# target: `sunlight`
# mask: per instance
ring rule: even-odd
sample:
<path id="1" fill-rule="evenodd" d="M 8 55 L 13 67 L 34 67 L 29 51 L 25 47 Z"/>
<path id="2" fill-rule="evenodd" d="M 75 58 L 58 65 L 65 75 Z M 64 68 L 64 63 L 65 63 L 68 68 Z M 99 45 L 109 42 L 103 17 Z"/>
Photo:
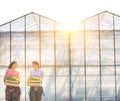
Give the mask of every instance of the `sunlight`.
<path id="1" fill-rule="evenodd" d="M 76 30 L 77 28 L 77 24 L 72 22 L 68 22 L 66 23 L 67 22 L 63 23 L 63 30 L 72 31 Z"/>
<path id="2" fill-rule="evenodd" d="M 72 24 L 68 23 L 65 23 L 67 24 L 63 24 L 64 31 L 65 30 L 69 30 L 70 31 L 75 30 L 75 26 L 76 28 L 75 24 L 70 23 Z"/>

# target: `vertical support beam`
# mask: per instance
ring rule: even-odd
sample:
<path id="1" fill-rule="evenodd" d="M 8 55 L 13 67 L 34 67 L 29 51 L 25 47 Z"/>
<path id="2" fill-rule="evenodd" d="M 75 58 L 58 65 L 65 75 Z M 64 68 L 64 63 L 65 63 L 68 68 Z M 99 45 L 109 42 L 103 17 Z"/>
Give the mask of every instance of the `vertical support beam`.
<path id="1" fill-rule="evenodd" d="M 12 37 L 11 33 L 12 35 L 11 30 L 11 21 L 10 24 L 10 37 L 9 35 L 10 39 L 10 63 L 11 61 L 11 48 L 12 50 L 11 45 L 11 38 L 12 40 L 11 36 Z"/>
<path id="2" fill-rule="evenodd" d="M 56 24 L 54 20 L 54 73 L 55 79 L 54 77 L 55 83 L 55 101 L 56 101 Z"/>
<path id="3" fill-rule="evenodd" d="M 2 43 L 0 39 L 0 41 L 0 55 L 1 53 L 1 45 Z M 0 66 L 2 61 L 1 60 L 1 54 L 0 57 Z"/>
<path id="4" fill-rule="evenodd" d="M 25 53 L 24 59 L 25 57 L 25 67 L 24 65 L 25 69 L 25 93 L 26 91 L 26 16 L 24 16 L 24 53 L 25 51 L 24 55 Z M 26 92 L 25 95 L 25 100 L 27 100 L 26 97 Z"/>
<path id="5" fill-rule="evenodd" d="M 117 101 L 117 85 L 116 72 L 116 43 L 115 38 L 116 40 L 115 31 L 115 25 L 114 16 L 116 15 L 113 15 L 113 36 L 114 44 L 113 42 L 114 48 L 114 66 L 115 72 L 114 70 L 115 76 L 115 101 Z"/>
<path id="6" fill-rule="evenodd" d="M 85 21 L 83 22 L 84 26 L 83 24 L 84 28 L 84 69 L 85 81 L 85 100 L 87 101 L 87 94 L 86 81 L 86 36 L 85 25 Z"/>
<path id="7" fill-rule="evenodd" d="M 41 18 L 39 14 L 39 63 L 41 67 Z"/>
<path id="8" fill-rule="evenodd" d="M 71 91 L 72 93 L 71 86 L 71 32 L 68 32 L 68 40 L 69 44 L 68 42 L 69 54 L 69 87 L 70 85 L 69 89 L 70 88 L 69 94 L 70 92 L 69 97 L 70 95 L 70 101 L 72 101 Z"/>
<path id="9" fill-rule="evenodd" d="M 98 32 L 99 36 L 99 62 L 100 74 L 100 101 L 102 101 L 102 84 L 101 86 L 102 82 L 102 78 L 101 75 L 102 77 L 101 72 L 101 37 L 100 33 L 101 35 L 100 26 L 100 15 L 98 15 L 98 28 L 99 34 Z"/>

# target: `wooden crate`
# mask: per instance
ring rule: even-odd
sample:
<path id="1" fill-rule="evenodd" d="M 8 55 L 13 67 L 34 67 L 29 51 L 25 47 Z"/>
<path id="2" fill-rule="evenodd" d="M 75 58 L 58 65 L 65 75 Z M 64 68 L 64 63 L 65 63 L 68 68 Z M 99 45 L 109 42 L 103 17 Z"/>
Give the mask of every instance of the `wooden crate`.
<path id="1" fill-rule="evenodd" d="M 19 85 L 20 84 L 16 84 L 8 82 L 4 82 L 5 85 L 7 86 L 11 86 L 18 87 Z"/>
<path id="2" fill-rule="evenodd" d="M 7 86 L 11 86 L 18 87 L 19 86 L 19 82 L 17 81 L 9 80 L 5 80 L 4 84 Z"/>
<path id="3" fill-rule="evenodd" d="M 39 80 L 28 80 L 27 83 L 28 86 L 34 86 L 32 87 L 37 86 L 41 86 L 41 81 Z"/>

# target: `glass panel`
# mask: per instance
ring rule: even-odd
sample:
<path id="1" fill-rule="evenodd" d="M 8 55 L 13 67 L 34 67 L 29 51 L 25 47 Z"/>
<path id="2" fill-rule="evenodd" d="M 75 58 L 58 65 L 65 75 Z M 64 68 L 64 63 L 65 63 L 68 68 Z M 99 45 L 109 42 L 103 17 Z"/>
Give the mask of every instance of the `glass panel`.
<path id="1" fill-rule="evenodd" d="M 71 93 L 72 97 L 72 101 L 83 101 L 85 98 L 85 76 L 81 76 L 77 75 L 79 76 L 75 75 L 77 76 L 72 76 L 71 79 L 71 88 L 72 92 Z"/>
<path id="2" fill-rule="evenodd" d="M 100 101 L 100 72 L 99 67 L 86 67 L 86 82 L 87 96 L 88 101 L 97 101 L 95 100 Z"/>
<path id="3" fill-rule="evenodd" d="M 120 65 L 120 31 L 117 31 L 116 29 L 115 33 L 115 37 L 116 49 L 116 64 L 119 65 Z"/>
<path id="4" fill-rule="evenodd" d="M 113 15 L 109 13 L 105 12 L 105 13 L 100 14 L 100 30 L 113 30 Z"/>
<path id="5" fill-rule="evenodd" d="M 87 31 L 86 34 L 86 64 L 89 65 L 99 65 L 99 44 L 98 31 Z"/>
<path id="6" fill-rule="evenodd" d="M 84 71 L 85 69 L 85 68 L 81 66 L 79 67 L 73 67 L 72 65 L 71 71 L 71 75 L 74 76 L 85 76 L 84 72 L 86 71 Z"/>
<path id="7" fill-rule="evenodd" d="M 42 69 L 44 72 L 45 76 L 55 76 L 55 68 L 53 67 L 42 67 Z"/>
<path id="8" fill-rule="evenodd" d="M 35 31 L 36 32 L 37 31 L 38 33 L 39 29 L 39 16 L 33 13 L 32 13 L 26 16 L 26 31 L 32 32 Z"/>
<path id="9" fill-rule="evenodd" d="M 56 76 L 56 84 L 57 82 L 56 89 L 56 101 L 70 101 L 69 96 L 69 92 L 70 94 L 69 89 L 69 76 L 66 76 L 62 75 L 60 76 Z"/>
<path id="10" fill-rule="evenodd" d="M 113 41 L 114 43 L 113 38 L 113 15 L 112 15 L 108 13 L 104 13 L 100 15 L 100 22 L 101 20 L 100 24 L 100 28 L 101 42 L 101 61 L 102 65 L 114 65 L 114 46 L 112 45 L 114 45 Z"/>
<path id="11" fill-rule="evenodd" d="M 5 101 L 5 89 L 6 85 L 5 87 L 3 80 L 4 82 L 4 78 L 5 72 L 8 67 L 9 66 L 4 66 L 0 65 L 0 73 L 1 71 L 0 76 L 0 84 L 1 88 L 0 89 L 0 94 L 3 96 L 0 96 L 0 101 Z"/>
<path id="12" fill-rule="evenodd" d="M 86 64 L 89 65 L 99 65 L 99 41 L 98 34 L 99 36 L 98 25 L 98 16 L 93 16 L 95 17 L 92 17 L 89 19 L 85 21 L 85 29 L 86 41 L 85 39 L 86 43 Z"/>
<path id="13" fill-rule="evenodd" d="M 74 65 L 83 65 L 84 63 L 84 32 L 82 31 L 74 31 L 71 35 L 71 64 Z"/>
<path id="14" fill-rule="evenodd" d="M 24 29 L 23 31 L 24 27 L 24 18 L 23 18 L 16 20 L 11 23 L 11 60 L 13 61 L 15 61 L 13 60 L 18 61 L 19 65 L 23 65 L 25 60 L 24 57 L 25 56 L 24 51 L 24 31 L 23 33 Z"/>
<path id="15" fill-rule="evenodd" d="M 90 18 L 86 20 L 85 21 L 85 30 L 88 31 L 93 31 L 98 30 L 98 16 L 95 16 Z"/>
<path id="16" fill-rule="evenodd" d="M 69 89 L 69 68 L 67 67 L 58 67 L 60 68 L 56 68 L 56 101 L 69 101 L 70 100 L 69 97 L 69 92 L 70 94 Z"/>
<path id="17" fill-rule="evenodd" d="M 1 65 L 5 66 L 9 64 L 10 60 L 10 31 L 9 33 L 10 28 L 10 24 L 9 23 L 5 25 L 0 27 L 0 65 Z"/>
<path id="18" fill-rule="evenodd" d="M 69 63 L 69 54 L 68 41 L 68 33 L 64 31 L 65 32 L 60 31 L 58 32 L 56 32 L 56 64 L 59 65 L 68 65 Z"/>
<path id="19" fill-rule="evenodd" d="M 117 93 L 117 101 L 119 101 L 120 99 L 120 95 L 119 97 L 120 93 L 120 66 L 116 66 L 116 81 Z"/>
<path id="20" fill-rule="evenodd" d="M 59 76 L 64 76 L 62 75 L 66 76 L 69 76 L 69 69 L 70 68 L 66 67 L 62 66 L 64 67 L 57 67 L 56 70 L 56 75 Z"/>
<path id="21" fill-rule="evenodd" d="M 14 60 L 18 61 L 19 65 L 23 65 L 25 61 L 24 55 L 25 57 L 24 50 L 24 33 L 18 33 L 20 32 L 16 33 L 12 33 L 11 38 L 12 36 L 11 40 L 12 38 L 11 45 L 11 60 L 14 61 Z"/>
<path id="22" fill-rule="evenodd" d="M 71 83 L 71 88 L 72 92 L 71 93 L 72 97 L 72 101 L 81 101 L 85 99 L 85 78 L 84 71 L 84 67 L 72 67 Z"/>
<path id="23" fill-rule="evenodd" d="M 51 101 L 55 101 L 55 74 L 54 67 L 42 67 L 42 69 L 44 73 L 44 78 L 42 82 L 44 84 L 42 84 L 45 91 L 45 95 L 46 99 L 48 99 Z M 43 101 L 45 100 L 44 96 L 43 98 L 44 100 Z"/>
<path id="24" fill-rule="evenodd" d="M 100 35 L 101 33 L 101 64 L 104 65 L 114 65 L 114 48 L 113 44 L 114 46 L 113 39 L 113 31 L 101 31 Z"/>
<path id="25" fill-rule="evenodd" d="M 97 76 L 86 76 L 86 81 L 87 81 L 86 85 L 87 93 L 87 97 L 88 101 L 100 101 L 100 76 L 99 75 Z"/>
<path id="26" fill-rule="evenodd" d="M 120 28 L 120 17 L 119 16 L 115 16 L 114 14 L 114 24 L 115 26 L 114 27 L 116 31 L 118 30 L 119 32 Z"/>
<path id="27" fill-rule="evenodd" d="M 54 65 L 54 22 L 48 19 L 41 17 L 41 64 L 44 65 Z"/>
<path id="28" fill-rule="evenodd" d="M 119 65 L 120 65 L 120 17 L 115 16 L 114 18 L 115 26 L 115 36 L 116 50 L 116 64 Z"/>
<path id="29" fill-rule="evenodd" d="M 45 76 L 45 77 L 43 81 L 43 85 L 45 92 L 46 99 L 50 101 L 55 101 L 55 77 L 53 76 Z M 45 98 L 43 97 L 44 100 L 41 101 L 45 101 Z M 59 101 L 60 101 L 60 100 L 59 99 Z"/>
<path id="30" fill-rule="evenodd" d="M 106 66 L 102 66 L 101 69 L 101 76 L 102 74 L 101 79 L 102 81 L 101 82 L 102 86 L 101 84 L 102 90 L 102 100 L 112 100 L 113 98 L 113 101 L 115 101 L 115 72 L 114 68 L 115 70 L 114 66 L 108 66 L 110 67 Z"/>
<path id="31" fill-rule="evenodd" d="M 120 65 L 120 31 L 116 30 L 115 33 L 115 37 L 116 49 L 116 64 L 119 65 Z"/>
<path id="32" fill-rule="evenodd" d="M 113 75 L 114 77 L 115 73 L 115 67 L 113 66 L 102 66 L 101 69 L 101 75 L 104 76 L 108 76 L 109 74 L 109 76 Z"/>
<path id="33" fill-rule="evenodd" d="M 87 65 L 86 70 L 86 75 L 89 76 L 99 76 L 100 74 L 100 67 L 93 66 L 89 67 Z"/>
<path id="34" fill-rule="evenodd" d="M 113 76 L 102 76 L 102 100 L 110 100 L 115 101 L 115 77 Z"/>

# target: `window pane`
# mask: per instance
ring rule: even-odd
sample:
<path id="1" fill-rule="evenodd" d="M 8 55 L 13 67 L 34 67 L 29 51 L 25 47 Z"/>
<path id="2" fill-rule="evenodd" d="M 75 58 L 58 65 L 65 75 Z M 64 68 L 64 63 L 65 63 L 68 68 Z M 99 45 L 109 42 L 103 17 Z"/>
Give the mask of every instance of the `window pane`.
<path id="1" fill-rule="evenodd" d="M 46 96 L 45 94 L 47 100 L 51 101 L 55 101 L 55 77 L 51 76 L 45 76 L 45 77 L 43 81 L 43 85 L 45 92 Z M 42 98 L 45 99 L 43 101 L 46 99 Z"/>
<path id="2" fill-rule="evenodd" d="M 0 76 L 0 83 L 1 87 L 0 90 L 0 94 L 3 96 L 0 96 L 0 101 L 5 101 L 5 89 L 6 85 L 5 87 L 3 80 L 4 82 L 4 78 L 5 72 L 8 67 L 9 66 L 4 66 L 0 65 L 0 73 L 1 71 Z"/>
<path id="3" fill-rule="evenodd" d="M 71 79 L 71 88 L 72 92 L 71 93 L 72 97 L 72 101 L 83 101 L 81 100 L 85 99 L 85 76 L 81 76 L 77 75 L 76 76 L 72 76 Z"/>
<path id="4" fill-rule="evenodd" d="M 87 31 L 86 34 L 86 64 L 89 65 L 99 65 L 99 44 L 98 31 L 97 30 L 95 31 Z"/>
<path id="5" fill-rule="evenodd" d="M 102 66 L 101 69 L 101 79 L 102 81 L 101 82 L 102 86 L 101 84 L 102 90 L 102 99 L 105 100 L 109 100 L 113 99 L 113 101 L 114 101 L 115 97 L 115 70 L 114 66 Z"/>
<path id="6" fill-rule="evenodd" d="M 117 101 L 119 101 L 120 99 L 120 95 L 119 97 L 120 93 L 120 66 L 117 66 L 116 69 L 116 82 L 117 86 L 116 84 L 117 90 Z"/>
<path id="7" fill-rule="evenodd" d="M 70 91 L 69 90 L 69 76 L 56 76 L 56 84 L 57 82 L 56 89 L 56 100 L 59 101 L 70 101 L 70 100 L 69 97 L 70 99 L 69 95 Z"/>
<path id="8" fill-rule="evenodd" d="M 71 64 L 74 65 L 83 65 L 84 63 L 84 32 L 82 31 L 77 31 L 71 34 Z"/>
<path id="9" fill-rule="evenodd" d="M 9 33 L 10 28 L 10 24 L 9 23 L 5 25 L 0 27 L 0 65 L 4 65 L 2 66 L 7 65 L 8 65 L 10 61 L 10 31 Z"/>
<path id="10" fill-rule="evenodd" d="M 57 68 L 56 69 L 56 75 L 59 76 L 69 76 L 69 68 L 67 67 L 59 67 Z"/>
<path id="11" fill-rule="evenodd" d="M 11 60 L 14 61 L 18 61 L 18 62 L 19 65 L 23 65 L 25 60 L 24 57 L 25 56 L 24 51 L 24 42 L 25 44 L 24 39 L 24 29 L 23 31 L 24 27 L 24 18 L 19 18 L 21 19 L 16 20 L 11 23 Z"/>
<path id="12" fill-rule="evenodd" d="M 113 39 L 113 31 L 101 31 L 100 35 L 101 33 L 101 64 L 104 65 L 114 65 L 114 48 L 113 44 L 114 46 Z"/>
<path id="13" fill-rule="evenodd" d="M 85 69 L 85 68 L 81 66 L 80 67 L 76 66 L 78 67 L 73 67 L 72 65 L 71 70 L 72 77 L 73 76 L 85 76 L 85 73 L 84 75 L 85 71 L 84 71 Z"/>
<path id="14" fill-rule="evenodd" d="M 120 17 L 115 16 L 114 18 L 115 28 L 115 36 L 116 50 L 116 64 L 119 65 L 120 65 Z"/>
<path id="15" fill-rule="evenodd" d="M 41 64 L 44 65 L 54 65 L 54 22 L 48 19 L 41 17 Z"/>
<path id="16" fill-rule="evenodd" d="M 115 77 L 113 76 L 102 76 L 102 100 L 110 100 L 115 101 Z"/>
<path id="17" fill-rule="evenodd" d="M 93 101 L 100 101 L 100 72 L 99 67 L 86 67 L 86 82 L 87 96 L 88 100 Z"/>

